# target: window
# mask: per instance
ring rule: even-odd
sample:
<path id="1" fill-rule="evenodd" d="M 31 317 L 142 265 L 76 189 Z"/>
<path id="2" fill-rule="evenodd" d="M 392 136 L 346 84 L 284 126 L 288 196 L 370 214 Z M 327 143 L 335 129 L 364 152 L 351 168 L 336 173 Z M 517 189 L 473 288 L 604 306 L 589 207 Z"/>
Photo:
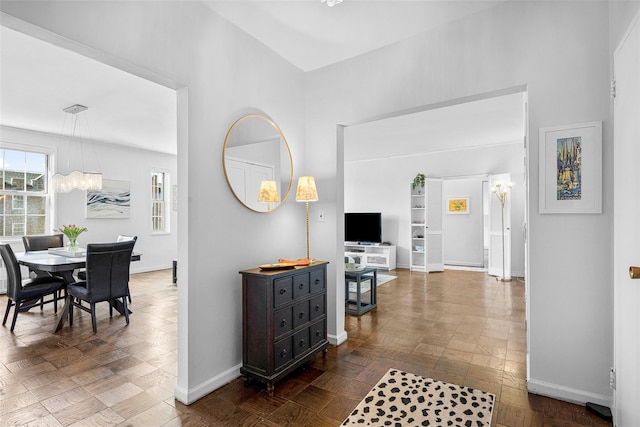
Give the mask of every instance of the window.
<path id="1" fill-rule="evenodd" d="M 168 226 L 166 206 L 166 190 L 168 183 L 168 171 L 153 170 L 151 176 L 151 214 L 152 232 L 169 232 Z"/>
<path id="2" fill-rule="evenodd" d="M 6 149 L 0 149 L 0 237 L 21 236 L 27 234 L 47 234 L 48 198 L 49 198 L 47 181 L 48 173 L 48 154 Z"/>

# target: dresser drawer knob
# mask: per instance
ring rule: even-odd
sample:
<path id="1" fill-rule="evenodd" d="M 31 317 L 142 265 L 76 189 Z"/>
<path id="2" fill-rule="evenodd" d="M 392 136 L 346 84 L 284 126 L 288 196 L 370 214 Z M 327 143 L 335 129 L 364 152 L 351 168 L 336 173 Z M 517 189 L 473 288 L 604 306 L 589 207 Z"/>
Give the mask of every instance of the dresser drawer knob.
<path id="1" fill-rule="evenodd" d="M 280 354 L 281 357 L 284 358 L 286 357 L 288 353 L 286 349 L 283 349 Z"/>
<path id="2" fill-rule="evenodd" d="M 316 336 L 319 337 L 321 336 L 321 332 L 320 330 L 316 330 Z"/>
<path id="3" fill-rule="evenodd" d="M 320 280 L 318 279 L 316 279 L 315 282 L 316 285 L 320 284 Z"/>
<path id="4" fill-rule="evenodd" d="M 281 288 L 280 290 L 280 294 L 282 295 L 286 293 L 286 289 L 285 288 Z"/>
<path id="5" fill-rule="evenodd" d="M 315 307 L 315 310 L 316 312 L 320 310 L 320 306 L 318 303 Z"/>
<path id="6" fill-rule="evenodd" d="M 305 314 L 304 311 L 302 311 L 299 313 L 299 317 L 300 319 L 304 318 Z"/>
<path id="7" fill-rule="evenodd" d="M 304 283 L 300 283 L 299 285 L 299 289 L 302 290 L 304 287 Z"/>
<path id="8" fill-rule="evenodd" d="M 286 319 L 282 319 L 280 323 L 281 328 L 282 327 L 286 327 L 287 323 Z"/>
<path id="9" fill-rule="evenodd" d="M 305 342 L 304 339 L 301 339 L 299 343 L 300 348 L 301 347 L 304 347 L 305 343 L 304 345 Z"/>

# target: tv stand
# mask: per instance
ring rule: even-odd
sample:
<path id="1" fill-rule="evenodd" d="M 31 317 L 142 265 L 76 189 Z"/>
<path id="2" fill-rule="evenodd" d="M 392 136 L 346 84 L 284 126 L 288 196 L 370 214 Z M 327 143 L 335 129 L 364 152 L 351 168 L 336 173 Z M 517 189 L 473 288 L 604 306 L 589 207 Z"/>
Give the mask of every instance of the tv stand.
<path id="1" fill-rule="evenodd" d="M 345 252 L 345 256 L 358 257 L 361 259 L 361 263 L 369 267 L 375 267 L 388 270 L 392 270 L 396 269 L 396 247 L 391 245 L 364 244 L 346 243 L 344 244 Z"/>

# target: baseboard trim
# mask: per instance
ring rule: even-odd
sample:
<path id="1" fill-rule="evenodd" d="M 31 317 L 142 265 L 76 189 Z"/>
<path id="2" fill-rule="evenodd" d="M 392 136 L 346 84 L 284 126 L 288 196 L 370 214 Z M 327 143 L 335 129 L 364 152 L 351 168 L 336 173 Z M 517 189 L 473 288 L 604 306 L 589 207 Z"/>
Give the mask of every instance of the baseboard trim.
<path id="1" fill-rule="evenodd" d="M 330 344 L 335 345 L 333 346 L 338 346 L 347 341 L 347 333 L 346 331 L 342 331 L 339 335 L 334 335 L 328 334 L 327 338 Z"/>
<path id="2" fill-rule="evenodd" d="M 591 402 L 611 408 L 612 404 L 612 397 L 589 392 L 546 382 L 530 379 L 527 384 L 528 391 L 531 393 L 569 402 L 581 405 L 585 405 L 587 402 Z"/>
<path id="3" fill-rule="evenodd" d="M 161 265 L 142 267 L 140 267 L 136 268 L 135 262 L 131 262 L 130 274 L 144 273 L 148 272 L 164 270 L 171 269 L 172 267 L 171 265 L 167 266 Z"/>
<path id="4" fill-rule="evenodd" d="M 450 267 L 466 267 L 483 268 L 484 264 L 481 262 L 477 263 L 477 262 L 455 261 L 446 261 L 444 262 L 445 268 Z"/>
<path id="5" fill-rule="evenodd" d="M 241 363 L 231 368 L 191 389 L 185 389 L 177 384 L 174 390 L 174 396 L 177 400 L 186 405 L 190 405 L 196 401 L 228 383 L 241 375 L 240 372 Z"/>

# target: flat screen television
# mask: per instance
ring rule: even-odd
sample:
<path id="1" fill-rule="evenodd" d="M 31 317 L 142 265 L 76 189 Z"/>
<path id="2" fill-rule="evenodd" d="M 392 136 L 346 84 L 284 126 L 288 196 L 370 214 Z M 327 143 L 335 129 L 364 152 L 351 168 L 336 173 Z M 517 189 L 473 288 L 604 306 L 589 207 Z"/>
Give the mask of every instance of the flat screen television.
<path id="1" fill-rule="evenodd" d="M 365 213 L 345 213 L 345 242 L 352 242 L 362 244 L 371 244 L 382 243 L 382 229 L 381 212 L 367 212 Z"/>

